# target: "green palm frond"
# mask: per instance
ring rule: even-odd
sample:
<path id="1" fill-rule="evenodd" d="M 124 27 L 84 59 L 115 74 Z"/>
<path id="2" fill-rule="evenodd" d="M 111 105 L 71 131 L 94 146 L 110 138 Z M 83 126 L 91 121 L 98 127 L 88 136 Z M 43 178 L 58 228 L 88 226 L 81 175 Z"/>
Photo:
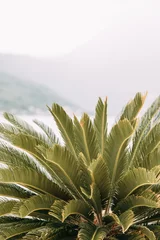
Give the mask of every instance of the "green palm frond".
<path id="1" fill-rule="evenodd" d="M 62 137 L 64 141 L 66 146 L 71 152 L 75 157 L 75 158 L 77 157 L 76 150 L 75 137 L 74 135 L 73 124 L 72 120 L 67 114 L 62 107 L 57 104 L 53 104 L 52 109 L 49 108 L 49 110 L 53 116 L 56 123 L 58 127 Z"/>
<path id="2" fill-rule="evenodd" d="M 106 148 L 107 132 L 107 101 L 107 97 L 104 103 L 103 102 L 101 98 L 99 98 L 96 108 L 95 112 L 94 127 L 96 132 L 99 148 L 99 153 L 101 153 L 102 157 L 104 157 L 104 153 Z"/>
<path id="3" fill-rule="evenodd" d="M 114 212 L 123 212 L 127 210 L 133 209 L 138 207 L 142 207 L 157 208 L 159 207 L 159 205 L 158 201 L 154 201 L 156 200 L 149 199 L 143 196 L 139 196 L 132 194 L 134 195 L 131 195 L 121 200 L 116 206 L 116 208 L 114 208 Z M 151 191 L 151 196 L 153 195 Z"/>
<path id="4" fill-rule="evenodd" d="M 38 210 L 42 210 L 46 209 L 49 210 L 56 198 L 52 197 L 54 196 L 48 195 L 44 195 L 40 194 L 42 195 L 37 195 L 33 196 L 28 199 L 24 200 L 19 208 L 19 213 L 21 218 L 22 218 L 29 215 L 33 212 Z"/>
<path id="5" fill-rule="evenodd" d="M 37 119 L 33 120 L 34 123 L 40 127 L 50 140 L 54 145 L 55 143 L 58 144 L 60 143 L 59 139 L 57 137 L 54 133 L 52 129 L 53 128 L 51 128 L 39 120 L 35 120 Z"/>
<path id="6" fill-rule="evenodd" d="M 121 226 L 123 234 L 124 233 L 125 233 L 131 225 L 133 225 L 135 221 L 135 216 L 133 211 L 131 210 L 127 210 L 118 217 L 116 214 L 112 213 L 110 215 L 119 226 Z"/>
<path id="7" fill-rule="evenodd" d="M 78 151 L 83 153 L 86 159 L 86 164 L 89 165 L 92 161 L 93 159 L 97 158 L 98 153 L 97 140 L 95 131 L 92 123 L 89 117 L 86 113 L 84 113 L 79 123 L 78 119 L 75 116 L 74 119 L 74 129 L 77 146 Z"/>
<path id="8" fill-rule="evenodd" d="M 39 220 L 25 219 L 21 219 L 21 221 L 15 222 L 17 221 L 3 224 L 5 223 L 0 224 L 0 240 L 5 240 L 18 235 L 29 231 L 36 228 L 46 225 L 46 222 L 41 221 Z"/>
<path id="9" fill-rule="evenodd" d="M 139 147 L 139 151 L 138 149 L 134 162 L 135 160 L 134 165 L 135 167 L 140 166 L 144 167 L 143 166 L 143 162 L 147 155 L 151 153 L 159 146 L 160 146 L 160 123 L 154 126 L 144 138 L 143 141 Z"/>
<path id="10" fill-rule="evenodd" d="M 155 235 L 153 232 L 154 231 L 152 231 L 148 228 L 144 226 L 134 226 L 134 230 L 135 228 L 139 233 L 141 235 L 145 237 L 147 237 L 148 240 L 156 240 L 156 236 Z"/>
<path id="11" fill-rule="evenodd" d="M 134 161 L 136 156 L 137 151 L 139 150 L 139 146 L 141 145 L 143 139 L 147 134 L 150 130 L 152 126 L 151 125 L 152 120 L 156 114 L 160 111 L 160 96 L 159 96 L 148 109 L 144 115 L 142 116 L 141 121 L 138 127 L 137 128 L 133 138 L 133 143 L 131 155 L 130 159 L 129 168 L 130 168 L 134 165 Z"/>
<path id="12" fill-rule="evenodd" d="M 33 137 L 38 140 L 45 145 L 48 146 L 48 143 L 50 146 L 50 143 L 46 137 L 45 136 L 45 135 L 38 132 L 29 124 L 25 121 L 20 118 L 13 115 L 14 114 L 6 113 L 5 111 L 4 115 L 5 119 L 15 126 L 17 129 L 27 135 L 29 135 Z"/>
<path id="13" fill-rule="evenodd" d="M 51 163 L 52 161 L 53 168 L 56 173 L 59 177 L 63 183 L 74 197 L 74 198 L 78 198 L 83 199 L 83 197 L 80 190 L 81 183 L 81 179 L 79 177 L 79 173 L 80 169 L 76 159 L 74 157 L 65 147 L 62 147 L 58 145 L 54 145 L 54 147 L 49 149 L 47 152 L 47 158 Z"/>
<path id="14" fill-rule="evenodd" d="M 144 168 L 133 168 L 133 169 L 126 173 L 125 177 L 123 178 L 119 184 L 118 198 L 122 199 L 132 194 L 134 191 L 143 186 L 150 186 L 159 183 L 159 177 L 157 177 L 155 171 L 149 170 L 151 171 L 149 171 Z"/>
<path id="15" fill-rule="evenodd" d="M 54 196 L 61 199 L 67 199 L 69 198 L 65 193 L 64 191 L 60 189 L 57 185 L 50 180 L 44 175 L 41 174 L 37 172 L 32 169 L 24 167 L 13 167 L 9 169 L 1 169 L 0 172 L 0 182 L 5 183 L 16 183 L 29 188 L 29 189 L 40 192 L 41 193 L 46 193 Z M 23 171 L 23 175 L 21 174 Z"/>
<path id="16" fill-rule="evenodd" d="M 159 145 L 156 149 L 146 156 L 141 164 L 144 167 L 149 170 L 156 166 L 160 165 L 160 147 Z"/>
<path id="17" fill-rule="evenodd" d="M 71 215 L 79 215 L 87 219 L 90 219 L 91 212 L 91 208 L 81 200 L 71 200 L 70 202 L 65 205 L 63 210 L 62 213 L 62 221 L 63 221 L 68 217 Z"/>
<path id="18" fill-rule="evenodd" d="M 0 183 L 0 196 L 10 197 L 20 199 L 25 199 L 30 197 L 36 194 L 32 193 L 34 192 L 27 190 L 29 189 L 23 188 L 20 186 L 16 184 L 10 184 L 4 183 Z"/>
<path id="19" fill-rule="evenodd" d="M 106 200 L 109 196 L 110 186 L 110 180 L 109 171 L 108 167 L 106 163 L 100 155 L 97 159 L 98 160 L 93 161 L 92 163 L 89 167 L 90 170 L 95 182 L 97 185 L 101 195 L 102 200 Z"/>
<path id="20" fill-rule="evenodd" d="M 3 113 L 8 123 L 0 123 L 0 168 L 0 240 L 74 240 L 154 240 L 159 238 L 160 207 L 160 97 L 158 97 L 139 121 L 138 116 L 147 94 L 137 93 L 133 99 L 125 106 L 119 119 L 111 129 L 108 135 L 107 130 L 107 98 L 104 102 L 99 98 L 92 121 L 85 112 L 80 119 L 74 116 L 73 120 L 59 104 L 54 104 L 49 110 L 53 117 L 61 134 L 63 142 L 59 141 L 50 127 L 38 120 L 33 121 L 39 128 L 38 130 L 23 120 L 11 114 Z"/>
<path id="21" fill-rule="evenodd" d="M 81 228 L 78 234 L 78 239 L 81 240 L 103 240 L 106 236 L 106 232 L 107 232 L 105 228 L 101 227 L 96 227 L 89 224 L 82 224 Z"/>
<path id="22" fill-rule="evenodd" d="M 138 114 L 143 106 L 144 103 L 147 95 L 147 93 L 145 94 L 144 95 L 139 92 L 135 95 L 134 99 L 129 102 L 128 103 L 125 107 L 120 117 L 120 120 L 122 120 L 126 118 L 127 119 L 131 122 L 135 119 Z"/>

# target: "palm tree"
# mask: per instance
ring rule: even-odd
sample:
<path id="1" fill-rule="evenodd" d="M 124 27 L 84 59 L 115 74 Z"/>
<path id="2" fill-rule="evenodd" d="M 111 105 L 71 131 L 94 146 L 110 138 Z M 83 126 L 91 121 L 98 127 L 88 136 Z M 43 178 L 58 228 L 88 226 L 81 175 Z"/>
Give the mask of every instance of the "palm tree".
<path id="1" fill-rule="evenodd" d="M 0 124 L 0 135 L 2 139 L 0 147 L 0 240 L 9 239 L 28 239 L 54 240 L 58 239 L 101 240 L 105 239 L 150 240 L 160 239 L 160 124 L 159 120 L 160 102 L 159 96 L 139 120 L 137 116 L 145 101 L 146 94 L 137 93 L 135 97 L 126 105 L 116 123 L 108 134 L 107 127 L 107 99 L 103 102 L 100 97 L 96 107 L 94 121 L 90 120 L 89 116 L 85 113 L 80 120 L 75 116 L 72 120 L 60 105 L 54 104 L 49 110 L 57 125 L 63 140 L 63 144 L 58 140 L 51 128 L 37 120 L 33 122 L 40 127 L 42 131 L 37 131 L 27 123 L 11 114 L 4 113 L 4 117 L 10 122 Z"/>

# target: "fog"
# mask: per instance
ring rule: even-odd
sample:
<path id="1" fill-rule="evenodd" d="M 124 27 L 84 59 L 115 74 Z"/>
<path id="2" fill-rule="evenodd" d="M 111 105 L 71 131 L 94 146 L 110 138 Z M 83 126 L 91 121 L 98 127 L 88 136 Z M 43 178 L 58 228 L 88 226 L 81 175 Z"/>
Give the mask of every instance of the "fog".
<path id="1" fill-rule="evenodd" d="M 108 96 L 110 104 L 110 114 L 113 115 L 117 114 L 126 102 L 138 91 L 149 92 L 148 99 L 149 104 L 155 97 L 159 95 L 160 89 L 160 15 L 159 13 L 160 5 L 159 1 L 97 1 L 97 3 L 90 1 L 85 5 L 85 2 L 77 3 L 71 1 L 67 1 L 64 6 L 56 5 L 56 0 L 52 6 L 51 0 L 45 6 L 44 1 L 36 2 L 31 10 L 31 18 L 27 20 L 27 13 L 32 2 L 28 2 L 28 7 L 26 13 L 23 8 L 18 10 L 14 9 L 14 14 L 18 13 L 22 18 L 21 22 L 16 21 L 13 14 L 13 22 L 18 24 L 10 26 L 3 21 L 2 39 L 0 41 L 0 71 L 19 78 L 22 81 L 41 83 L 47 86 L 59 95 L 80 107 L 89 111 L 92 111 L 99 96 L 103 97 Z M 39 6 L 37 13 L 37 20 L 33 15 L 35 8 Z M 52 8 L 54 13 L 56 12 L 57 19 L 52 18 Z M 8 37 L 12 36 L 13 40 L 8 41 Z M 47 17 L 47 11 L 50 7 L 48 14 L 51 17 Z M 43 18 L 40 13 L 44 12 Z"/>

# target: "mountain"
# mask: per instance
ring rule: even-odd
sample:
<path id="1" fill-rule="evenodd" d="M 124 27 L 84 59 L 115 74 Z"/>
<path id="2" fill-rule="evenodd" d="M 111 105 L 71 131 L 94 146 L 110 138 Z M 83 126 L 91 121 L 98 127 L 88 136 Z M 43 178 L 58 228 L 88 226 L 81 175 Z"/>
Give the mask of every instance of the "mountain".
<path id="1" fill-rule="evenodd" d="M 22 79 L 27 79 L 31 81 L 45 84 L 62 96 L 83 107 L 92 111 L 99 96 L 104 97 L 109 96 L 110 115 L 116 115 L 123 105 L 138 91 L 149 92 L 149 103 L 160 93 L 160 86 L 159 82 L 160 76 L 160 69 L 159 65 L 160 61 L 160 41 L 159 26 L 155 15 L 151 18 L 138 16 L 133 22 L 129 19 L 121 18 L 110 24 L 108 28 L 83 45 L 77 48 L 71 53 L 57 59 L 42 59 L 31 57 L 2 54 L 0 56 L 0 71 L 6 72 Z"/>
<path id="2" fill-rule="evenodd" d="M 0 111 L 8 111 L 18 113 L 28 113 L 33 114 L 46 112 L 45 111 L 47 110 L 46 104 L 47 105 L 51 106 L 53 102 L 59 103 L 61 105 L 75 110 L 79 107 L 75 105 L 65 99 L 61 97 L 52 90 L 45 86 L 44 85 L 28 81 L 23 80 L 8 74 L 0 72 Z"/>

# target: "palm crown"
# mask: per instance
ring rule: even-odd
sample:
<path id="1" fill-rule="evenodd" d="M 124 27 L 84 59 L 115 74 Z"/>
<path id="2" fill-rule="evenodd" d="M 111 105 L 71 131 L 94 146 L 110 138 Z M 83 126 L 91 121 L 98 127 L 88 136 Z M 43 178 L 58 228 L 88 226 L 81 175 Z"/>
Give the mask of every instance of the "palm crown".
<path id="1" fill-rule="evenodd" d="M 80 120 L 75 116 L 72 120 L 60 105 L 54 104 L 50 110 L 63 138 L 62 145 L 50 127 L 39 121 L 34 121 L 44 132 L 37 131 L 26 122 L 8 113 L 4 113 L 4 117 L 12 124 L 0 123 L 0 130 L 1 138 L 5 140 L 0 142 L 0 160 L 1 164 L 0 173 L 0 240 L 7 239 L 41 239 L 45 240 L 68 239 L 90 240 L 117 239 L 149 240 L 158 239 L 160 230 L 159 222 L 160 218 L 160 127 L 159 119 L 160 97 L 156 99 L 139 121 L 137 116 L 144 103 L 146 96 L 138 92 L 135 97 L 126 105 L 117 121 L 108 134 L 107 127 L 107 98 L 104 102 L 99 98 L 96 108 L 94 120 L 90 120 L 89 116 L 85 113 Z"/>

